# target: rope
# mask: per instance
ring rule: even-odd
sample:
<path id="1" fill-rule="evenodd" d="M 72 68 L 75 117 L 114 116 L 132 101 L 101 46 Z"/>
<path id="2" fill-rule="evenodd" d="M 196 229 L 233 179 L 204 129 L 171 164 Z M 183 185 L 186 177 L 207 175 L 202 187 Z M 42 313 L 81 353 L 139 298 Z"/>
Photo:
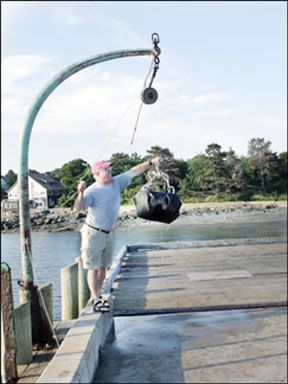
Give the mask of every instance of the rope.
<path id="1" fill-rule="evenodd" d="M 143 103 L 143 101 L 141 101 L 137 116 L 134 128 L 131 139 L 130 144 L 131 145 L 133 145 L 136 132 L 138 124 L 140 118 L 140 114 L 142 109 Z"/>
<path id="2" fill-rule="evenodd" d="M 119 127 L 122 120 L 126 115 L 134 102 L 134 99 L 119 118 L 113 131 L 109 138 L 103 146 L 96 160 L 99 160 L 107 146 L 109 145 L 112 139 L 115 135 Z M 60 346 L 58 339 L 53 327 L 44 299 L 42 292 L 38 290 L 42 305 L 49 323 L 51 329 L 59 349 Z M 27 246 L 29 256 L 31 263 L 32 271 L 34 278 L 35 276 L 36 283 L 39 287 L 39 281 L 37 277 L 33 263 L 31 251 L 29 247 Z M 139 110 L 137 115 L 136 122 L 134 130 L 133 137 L 131 144 L 133 143 L 134 138 L 139 119 L 143 104 L 143 102 L 141 101 Z M 78 192 L 78 190 L 63 202 L 60 206 L 61 207 L 65 206 L 70 200 L 74 199 Z M 143 88 L 146 88 L 146 83 L 149 77 L 153 67 L 153 60 L 152 62 L 149 71 L 144 81 Z M 80 181 L 84 179 L 91 171 L 89 166 L 83 175 L 79 180 Z"/>
<path id="3" fill-rule="evenodd" d="M 54 329 L 46 306 L 42 292 L 38 288 L 38 292 L 41 299 L 42 304 L 51 329 L 55 339 L 58 349 L 60 346 L 56 333 Z M 34 276 L 36 281 L 36 284 L 39 288 L 39 281 L 35 272 L 35 270 L 33 264 L 32 256 L 30 248 L 29 249 L 27 238 L 25 241 L 26 245 L 27 250 L 28 248 L 28 253 L 30 258 L 33 276 Z"/>
<path id="4" fill-rule="evenodd" d="M 100 152 L 100 153 L 96 159 L 96 161 L 99 160 L 107 146 L 109 145 L 116 133 L 119 128 L 120 124 L 122 120 L 126 115 L 130 109 L 134 102 L 134 99 L 120 117 L 117 122 L 115 128 L 107 141 L 103 146 Z M 132 145 L 133 143 L 139 120 L 143 104 L 143 101 L 141 100 L 139 109 L 137 115 L 133 133 L 132 136 L 130 144 Z M 146 84 L 151 73 L 154 65 L 154 59 L 153 57 L 150 67 L 143 84 L 143 89 L 147 88 L 146 87 Z M 65 206 L 68 202 L 75 198 L 78 193 L 78 191 L 77 191 L 73 194 L 60 205 L 61 208 Z M 84 174 L 78 181 L 82 181 L 90 172 L 90 168 L 89 166 L 87 170 Z"/>
<path id="5" fill-rule="evenodd" d="M 131 139 L 130 144 L 131 145 L 133 145 L 135 136 L 139 121 L 142 108 L 143 104 L 143 101 L 141 100 L 139 108 L 137 115 L 135 124 Z M 146 88 L 146 84 L 149 77 L 152 71 L 154 64 L 154 58 L 153 58 L 147 75 L 144 81 L 143 88 L 144 89 Z"/>
<path id="6" fill-rule="evenodd" d="M 109 145 L 120 126 L 120 124 L 122 120 L 126 115 L 135 101 L 133 100 L 130 104 L 122 114 L 118 120 L 112 133 L 106 142 L 103 146 L 101 150 L 99 155 L 97 156 L 96 161 L 97 161 L 101 158 L 104 151 L 108 145 Z M 75 197 L 78 193 L 78 191 L 77 191 L 73 194 L 60 205 L 61 208 L 65 206 L 69 201 L 75 198 Z M 84 180 L 90 173 L 91 171 L 89 166 L 83 175 L 79 180 L 80 181 Z"/>

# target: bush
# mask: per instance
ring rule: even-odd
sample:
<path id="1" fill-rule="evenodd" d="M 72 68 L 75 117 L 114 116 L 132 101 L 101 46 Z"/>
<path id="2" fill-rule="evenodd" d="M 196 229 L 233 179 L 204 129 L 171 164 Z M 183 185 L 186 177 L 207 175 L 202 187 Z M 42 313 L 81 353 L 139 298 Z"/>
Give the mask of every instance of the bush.
<path id="1" fill-rule="evenodd" d="M 275 196 L 271 195 L 256 194 L 252 196 L 251 200 L 254 201 L 274 201 L 278 199 L 274 197 L 276 196 L 274 195 Z"/>
<path id="2" fill-rule="evenodd" d="M 277 200 L 280 201 L 287 201 L 287 194 L 282 194 L 278 196 Z"/>
<path id="3" fill-rule="evenodd" d="M 134 203 L 134 202 L 133 198 L 136 193 L 141 189 L 141 186 L 136 186 L 138 187 L 132 187 L 125 189 L 122 195 L 121 202 L 121 204 L 126 205 L 133 205 Z"/>
<path id="4" fill-rule="evenodd" d="M 218 202 L 219 200 L 219 198 L 215 195 L 210 195 L 212 196 L 207 196 L 204 200 L 205 203 L 211 203 Z"/>

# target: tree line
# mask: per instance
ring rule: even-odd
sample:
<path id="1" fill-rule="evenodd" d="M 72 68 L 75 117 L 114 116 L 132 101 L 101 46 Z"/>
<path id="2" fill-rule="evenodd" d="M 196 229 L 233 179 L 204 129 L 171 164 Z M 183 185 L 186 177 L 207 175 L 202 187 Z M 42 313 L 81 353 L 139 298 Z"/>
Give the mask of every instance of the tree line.
<path id="1" fill-rule="evenodd" d="M 122 152 L 113 153 L 109 160 L 113 162 L 112 173 L 114 175 L 127 171 L 132 167 L 152 157 L 160 155 L 163 160 L 160 167 L 161 172 L 168 174 L 170 179 L 170 184 L 174 186 L 177 193 L 183 202 L 247 201 L 256 200 L 270 200 L 287 199 L 287 151 L 278 154 L 271 149 L 271 142 L 261 138 L 253 138 L 248 143 L 247 156 L 238 156 L 231 147 L 227 152 L 223 151 L 221 145 L 214 143 L 209 144 L 203 153 L 197 155 L 188 160 L 176 159 L 170 150 L 156 145 L 147 150 L 145 156 L 140 156 L 135 152 L 130 155 Z M 95 181 L 90 172 L 90 165 L 84 159 L 75 159 L 52 171 L 47 172 L 61 183 L 68 191 L 66 195 L 61 197 L 59 201 L 60 206 L 72 206 L 74 201 L 72 197 L 76 194 L 78 181 L 83 177 L 88 186 Z M 139 177 L 133 179 L 129 187 L 125 189 L 122 198 L 122 203 L 132 203 L 134 194 L 147 182 L 147 172 Z M 17 176 L 11 169 L 4 177 L 8 188 L 16 181 Z M 159 181 L 154 187 L 159 189 L 165 187 Z"/>

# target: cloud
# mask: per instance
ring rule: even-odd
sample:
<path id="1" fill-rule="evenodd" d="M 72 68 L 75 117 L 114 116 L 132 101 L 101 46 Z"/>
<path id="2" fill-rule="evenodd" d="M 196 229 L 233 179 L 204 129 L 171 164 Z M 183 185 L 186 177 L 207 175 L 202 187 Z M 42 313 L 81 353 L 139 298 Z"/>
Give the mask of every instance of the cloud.
<path id="1" fill-rule="evenodd" d="M 37 84 L 40 79 L 45 76 L 51 67 L 51 63 L 53 63 L 53 58 L 42 55 L 17 55 L 5 57 L 2 61 L 2 100 L 2 131 L 15 131 L 19 132 L 24 124 L 26 115 L 33 99 L 39 90 Z"/>
<path id="2" fill-rule="evenodd" d="M 143 78 L 135 75 L 111 72 L 100 67 L 92 67 L 78 73 L 65 81 L 46 100 L 35 121 L 33 131 L 40 133 L 47 133 L 53 135 L 76 135 L 80 133 L 93 135 L 106 139 L 112 135 L 120 142 L 130 142 L 131 136 L 140 104 L 140 94 L 143 84 Z M 161 139 L 165 134 L 181 127 L 186 130 L 183 134 L 191 131 L 189 127 L 192 126 L 194 131 L 202 126 L 206 119 L 219 119 L 224 118 L 232 114 L 232 109 L 221 105 L 217 108 L 213 105 L 232 96 L 221 92 L 195 96 L 187 93 L 179 96 L 183 83 L 183 79 L 175 77 L 173 83 L 170 79 L 159 82 L 160 94 L 160 100 L 153 106 L 144 106 L 140 117 L 139 126 L 145 127 L 143 138 L 149 140 L 151 135 Z M 31 90 L 28 83 L 22 82 L 33 74 L 36 79 L 45 70 L 51 72 L 53 60 L 46 57 L 25 55 L 9 58 L 6 62 L 6 67 L 11 62 L 10 83 L 14 86 L 8 91 L 6 82 L 3 95 L 3 105 L 2 126 L 4 130 L 19 131 L 24 125 L 26 115 L 36 94 L 35 89 Z M 26 64 L 21 76 L 17 74 L 15 69 L 18 62 Z M 196 100 L 195 108 L 190 108 L 194 101 Z M 27 63 L 32 63 L 29 69 Z"/>
<path id="3" fill-rule="evenodd" d="M 271 116 L 257 116 L 259 117 L 254 117 L 253 119 L 257 124 L 266 128 L 279 129 L 283 128 L 285 119 L 281 120 L 280 118 L 276 118 Z"/>
<path id="4" fill-rule="evenodd" d="M 174 102 L 178 103 L 182 103 L 196 105 L 202 105 L 213 104 L 222 102 L 226 102 L 234 98 L 235 96 L 230 93 L 216 92 L 217 93 L 212 93 L 200 94 L 195 96 L 188 94 L 179 96 Z"/>
<path id="5" fill-rule="evenodd" d="M 231 115 L 233 113 L 232 109 L 228 108 L 223 108 L 225 109 L 217 109 L 219 110 L 213 109 L 205 109 L 198 111 L 196 111 L 194 115 L 196 117 L 194 118 L 212 119 L 224 117 Z"/>
<path id="6" fill-rule="evenodd" d="M 106 12 L 104 12 L 92 2 L 81 2 L 81 4 L 74 3 L 60 5 L 50 17 L 50 20 L 54 23 L 56 23 L 62 27 L 65 27 L 70 29 L 79 27 L 80 26 L 85 26 L 85 28 L 91 24 L 97 23 L 98 28 L 102 29 L 104 35 L 109 35 L 109 40 L 126 47 L 137 44 L 144 43 L 148 44 L 129 27 L 127 23 L 123 22 L 121 19 L 113 17 Z"/>
<path id="7" fill-rule="evenodd" d="M 155 105 L 144 105 L 141 113 L 133 147 L 129 144 L 131 139 L 141 101 L 140 96 L 144 80 L 143 76 L 127 73 L 105 70 L 100 66 L 93 66 L 72 76 L 61 84 L 46 100 L 35 121 L 33 128 L 33 135 L 47 134 L 56 136 L 65 135 L 69 141 L 69 136 L 82 134 L 90 140 L 95 140 L 95 148 L 103 147 L 107 154 L 115 152 L 115 148 L 121 148 L 120 151 L 143 153 L 143 148 L 149 148 L 155 143 L 173 149 L 177 153 L 181 153 L 181 147 L 186 154 L 196 151 L 197 146 L 205 147 L 209 137 L 213 138 L 216 132 L 217 120 L 220 128 L 223 132 L 223 119 L 232 114 L 233 108 L 228 105 L 234 95 L 221 92 L 211 92 L 195 95 L 195 87 L 192 95 L 189 91 L 190 87 L 188 81 L 183 94 L 183 77 L 175 75 L 172 82 L 170 77 L 162 76 L 156 85 L 159 92 L 159 99 Z M 13 64 L 10 74 L 10 82 L 13 86 L 8 93 L 7 84 L 3 94 L 3 101 L 2 126 L 4 130 L 20 131 L 24 125 L 26 116 L 34 98 L 39 91 L 39 80 L 44 73 L 53 73 L 54 61 L 50 58 L 39 55 L 32 56 L 24 55 L 6 59 L 6 69 L 9 63 Z M 17 63 L 31 63 L 30 67 L 23 71 L 21 76 L 16 73 Z M 30 82 L 33 74 L 34 86 L 30 88 Z M 213 130 L 211 126 L 211 119 L 213 119 Z"/>
<path id="8" fill-rule="evenodd" d="M 112 131 L 124 112 L 131 104 L 135 104 L 131 113 L 129 110 L 130 118 L 136 116 L 136 109 L 140 104 L 140 93 L 143 81 L 143 78 L 135 76 L 122 74 L 113 74 L 108 71 L 95 68 L 91 68 L 68 79 L 62 84 L 47 98 L 39 112 L 34 124 L 34 128 L 37 132 L 53 134 L 67 134 L 67 135 L 83 133 L 87 133 L 103 131 L 108 133 Z M 2 126 L 4 130 L 17 131 L 24 125 L 24 121 L 25 115 L 32 104 L 31 92 L 29 92 L 29 86 L 24 87 L 20 86 L 21 81 L 14 79 L 14 86 L 10 92 L 5 89 L 3 96 L 3 103 Z M 21 92 L 16 91 L 17 88 L 22 88 Z"/>
<path id="9" fill-rule="evenodd" d="M 46 66 L 54 60 L 49 57 L 42 55 L 36 55 L 19 55 L 9 56 L 3 59 L 2 64 L 3 88 L 4 92 L 8 92 L 19 80 L 26 79 L 30 77 L 35 76 L 35 73 L 45 73 Z"/>

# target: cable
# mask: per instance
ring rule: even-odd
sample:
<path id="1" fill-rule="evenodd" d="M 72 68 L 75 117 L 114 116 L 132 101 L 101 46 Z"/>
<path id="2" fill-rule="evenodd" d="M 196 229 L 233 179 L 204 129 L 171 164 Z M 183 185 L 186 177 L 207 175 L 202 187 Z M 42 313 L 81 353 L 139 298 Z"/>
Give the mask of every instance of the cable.
<path id="1" fill-rule="evenodd" d="M 99 160 L 107 146 L 109 145 L 116 133 L 119 128 L 120 124 L 122 120 L 126 115 L 135 101 L 133 100 L 123 113 L 118 120 L 114 129 L 112 133 L 106 142 L 103 146 L 100 152 L 100 153 L 96 159 L 96 161 Z M 130 144 L 132 145 L 133 143 L 138 124 L 143 104 L 143 101 L 141 100 L 139 109 L 137 115 L 135 125 Z M 145 80 L 144 78 L 143 89 L 147 88 L 146 87 L 146 84 L 151 73 L 154 65 L 154 58 L 153 58 L 147 74 Z M 60 208 L 64 207 L 68 202 L 75 198 L 75 197 L 78 193 L 78 191 L 77 191 L 73 194 L 60 205 Z M 79 180 L 80 181 L 84 179 L 90 172 L 90 168 L 89 166 L 87 170 L 84 174 Z"/>
<path id="2" fill-rule="evenodd" d="M 37 290 L 41 299 L 43 308 L 45 312 L 47 318 L 51 329 L 53 334 L 58 348 L 60 347 L 57 336 L 52 323 L 46 306 L 42 292 L 39 289 Z M 33 264 L 32 256 L 30 248 L 29 248 L 27 239 L 25 240 L 26 246 L 26 247 L 28 250 L 28 252 L 30 259 L 32 269 L 33 277 L 34 275 L 36 282 L 36 284 L 39 288 L 39 281 L 35 272 L 35 270 Z"/>
<path id="3" fill-rule="evenodd" d="M 109 145 L 120 126 L 120 124 L 122 120 L 126 115 L 135 101 L 133 100 L 123 113 L 118 120 L 112 133 L 103 146 L 101 150 L 99 155 L 97 156 L 96 161 L 98 161 L 101 157 L 104 151 L 108 145 Z M 73 194 L 60 205 L 60 208 L 64 207 L 67 203 L 68 202 L 74 198 L 78 193 L 78 191 L 77 191 Z M 81 181 L 91 172 L 89 166 L 84 175 L 78 180 Z"/>
<path id="4" fill-rule="evenodd" d="M 136 132 L 138 125 L 143 104 L 143 103 L 142 99 L 141 101 L 137 115 L 135 124 L 130 143 L 130 145 L 133 145 Z M 143 88 L 144 89 L 146 88 L 146 84 L 149 77 L 152 71 L 154 64 L 154 58 L 153 58 L 147 75 L 144 81 Z"/>

